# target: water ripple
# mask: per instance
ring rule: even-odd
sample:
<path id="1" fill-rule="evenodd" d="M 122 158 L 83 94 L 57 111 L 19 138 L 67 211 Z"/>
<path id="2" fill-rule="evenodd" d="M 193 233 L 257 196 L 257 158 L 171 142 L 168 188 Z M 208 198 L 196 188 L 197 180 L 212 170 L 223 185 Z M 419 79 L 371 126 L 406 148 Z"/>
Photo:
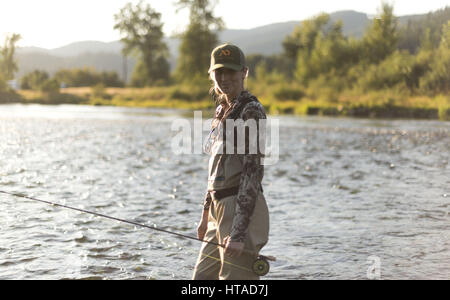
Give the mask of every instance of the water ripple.
<path id="1" fill-rule="evenodd" d="M 280 117 L 280 155 L 277 164 L 265 167 L 263 185 L 271 216 L 271 236 L 263 253 L 279 257 L 272 265 L 267 279 L 367 279 L 368 257 L 380 257 L 382 278 L 390 279 L 423 278 L 437 279 L 450 277 L 449 254 L 449 163 L 450 126 L 449 122 L 398 120 L 381 120 Z M 205 187 L 208 157 L 204 155 L 172 155 L 170 142 L 172 121 L 181 117 L 176 111 L 76 106 L 1 106 L 0 127 L 0 188 L 33 196 L 195 236 L 197 223 L 200 218 Z M 0 194 L 0 279 L 190 279 L 200 243 L 128 225 Z"/>

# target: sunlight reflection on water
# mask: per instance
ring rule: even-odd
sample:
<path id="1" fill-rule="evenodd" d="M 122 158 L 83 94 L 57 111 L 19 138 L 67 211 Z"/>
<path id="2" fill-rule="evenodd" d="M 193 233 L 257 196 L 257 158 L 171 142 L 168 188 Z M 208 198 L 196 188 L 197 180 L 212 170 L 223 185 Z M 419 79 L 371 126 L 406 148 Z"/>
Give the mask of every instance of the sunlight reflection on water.
<path id="1" fill-rule="evenodd" d="M 271 239 L 263 252 L 278 257 L 278 261 L 272 264 L 268 279 L 363 279 L 367 278 L 368 256 L 380 257 L 381 264 L 381 278 L 448 279 L 450 275 L 450 189 L 449 156 L 450 122 L 398 120 L 377 120 L 284 116 L 280 118 L 280 159 L 277 164 L 266 167 L 263 184 L 271 215 Z M 171 122 L 181 115 L 175 110 L 143 109 L 80 106 L 2 105 L 0 111 L 0 189 L 32 196 L 168 229 L 195 236 L 206 183 L 208 157 L 204 155 L 174 155 L 171 150 Z M 189 279 L 197 257 L 198 243 L 124 224 L 0 194 L 0 279 L 51 279 L 74 278 L 107 279 Z"/>

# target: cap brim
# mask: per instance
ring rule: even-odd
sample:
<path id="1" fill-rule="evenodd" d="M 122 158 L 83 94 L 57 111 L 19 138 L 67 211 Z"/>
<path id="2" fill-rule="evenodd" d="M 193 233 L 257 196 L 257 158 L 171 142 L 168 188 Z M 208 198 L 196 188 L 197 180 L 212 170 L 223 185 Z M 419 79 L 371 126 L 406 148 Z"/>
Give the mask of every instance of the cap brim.
<path id="1" fill-rule="evenodd" d="M 231 64 L 225 63 L 223 64 L 216 64 L 210 67 L 209 71 L 207 72 L 209 73 L 217 69 L 222 68 L 227 68 L 231 69 L 235 71 L 239 71 L 242 70 L 243 67 L 239 65 L 235 64 Z"/>

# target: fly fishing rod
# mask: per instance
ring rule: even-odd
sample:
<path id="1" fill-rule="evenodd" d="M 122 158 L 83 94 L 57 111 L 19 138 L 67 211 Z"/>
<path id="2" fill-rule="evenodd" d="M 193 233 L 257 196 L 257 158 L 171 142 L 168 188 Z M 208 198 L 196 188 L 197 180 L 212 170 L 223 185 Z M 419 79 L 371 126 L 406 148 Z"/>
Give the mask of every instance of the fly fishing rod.
<path id="1" fill-rule="evenodd" d="M 0 193 L 8 195 L 27 199 L 31 200 L 36 201 L 50 205 L 59 207 L 84 213 L 93 215 L 99 217 L 106 218 L 112 220 L 137 226 L 146 228 L 157 231 L 162 232 L 180 237 L 207 243 L 215 245 L 220 247 L 225 248 L 225 245 L 217 243 L 211 241 L 207 241 L 191 236 L 151 226 L 107 215 L 83 209 L 61 204 L 32 197 L 21 194 L 13 193 L 8 192 L 0 190 Z M 270 268 L 269 261 L 276 261 L 275 257 L 262 255 L 258 255 L 252 265 L 252 270 L 256 275 L 260 276 L 264 276 L 269 272 Z M 248 253 L 253 254 L 253 252 L 249 252 L 248 250 L 243 250 Z"/>

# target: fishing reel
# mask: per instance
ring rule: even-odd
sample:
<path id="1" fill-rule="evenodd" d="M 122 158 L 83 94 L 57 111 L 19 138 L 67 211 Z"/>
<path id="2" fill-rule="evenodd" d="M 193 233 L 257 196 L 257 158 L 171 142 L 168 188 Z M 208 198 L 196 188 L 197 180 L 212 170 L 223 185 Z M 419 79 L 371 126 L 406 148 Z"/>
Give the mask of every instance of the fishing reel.
<path id="1" fill-rule="evenodd" d="M 269 261 L 274 261 L 276 260 L 275 257 L 259 255 L 255 260 L 252 265 L 252 270 L 256 275 L 261 276 L 265 276 L 270 270 L 270 266 Z"/>

